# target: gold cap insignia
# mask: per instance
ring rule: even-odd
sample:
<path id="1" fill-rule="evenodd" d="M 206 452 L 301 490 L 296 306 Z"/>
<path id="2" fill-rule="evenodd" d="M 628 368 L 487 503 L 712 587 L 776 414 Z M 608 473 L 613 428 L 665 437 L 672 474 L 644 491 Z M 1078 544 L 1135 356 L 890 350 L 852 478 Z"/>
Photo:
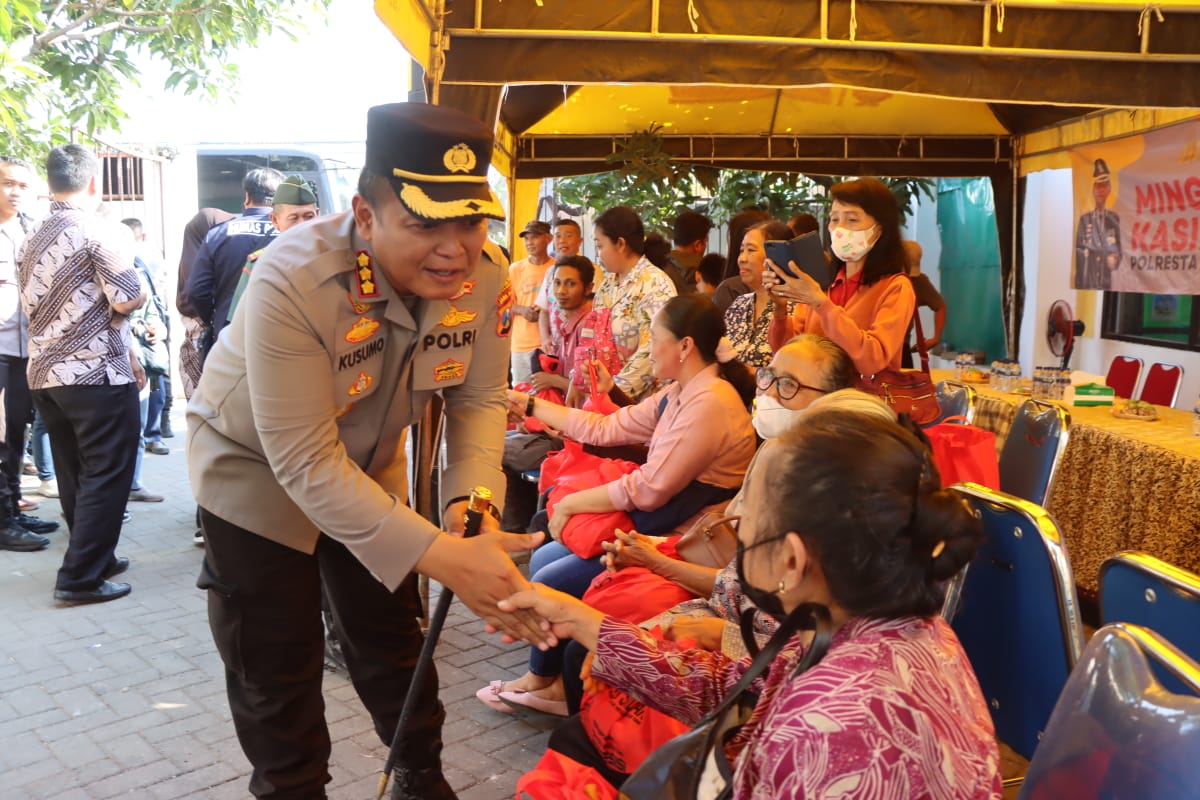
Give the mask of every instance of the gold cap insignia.
<path id="1" fill-rule="evenodd" d="M 459 143 L 450 148 L 444 153 L 443 160 L 446 169 L 453 173 L 469 173 L 476 167 L 476 155 L 466 143 Z"/>

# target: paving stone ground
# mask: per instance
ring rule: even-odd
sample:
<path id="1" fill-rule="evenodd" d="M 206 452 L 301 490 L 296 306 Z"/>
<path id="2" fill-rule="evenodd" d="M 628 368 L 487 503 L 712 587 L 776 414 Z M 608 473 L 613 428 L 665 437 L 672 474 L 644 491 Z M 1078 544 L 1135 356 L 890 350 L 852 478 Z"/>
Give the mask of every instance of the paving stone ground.
<path id="1" fill-rule="evenodd" d="M 169 456 L 145 454 L 144 484 L 167 499 L 162 504 L 130 503 L 133 520 L 124 526 L 118 553 L 131 558 L 131 569 L 121 578 L 134 586 L 130 596 L 99 605 L 59 607 L 52 598 L 54 578 L 65 548 L 65 530 L 51 535 L 52 545 L 39 553 L 0 552 L 0 799 L 100 800 L 114 797 L 223 799 L 248 797 L 249 766 L 235 737 L 225 696 L 222 667 L 208 631 L 204 594 L 194 586 L 203 550 L 192 545 L 194 506 L 188 486 L 180 415 Z M 473 694 L 490 680 L 519 674 L 524 668 L 527 650 L 485 634 L 480 620 L 455 603 L 436 651 L 442 698 L 447 707 L 444 759 L 447 777 L 462 800 L 513 798 L 516 779 L 538 761 L 554 721 L 537 715 L 503 715 L 481 706 Z M 373 799 L 386 751 L 347 678 L 325 672 L 326 716 L 333 742 L 328 796 L 336 800 Z M 59 520 L 59 501 L 28 495 L 42 504 L 34 515 Z"/>

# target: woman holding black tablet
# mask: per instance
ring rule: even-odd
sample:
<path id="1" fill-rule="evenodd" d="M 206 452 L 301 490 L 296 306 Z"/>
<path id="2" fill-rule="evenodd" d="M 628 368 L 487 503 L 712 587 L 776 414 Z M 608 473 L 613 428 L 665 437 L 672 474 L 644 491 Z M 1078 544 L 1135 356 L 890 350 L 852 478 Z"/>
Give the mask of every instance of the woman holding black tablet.
<path id="1" fill-rule="evenodd" d="M 835 278 L 826 292 L 818 282 L 791 263 L 792 276 L 768 258 L 761 280 L 775 302 L 769 333 L 771 348 L 777 349 L 799 332 L 823 334 L 848 352 L 860 373 L 868 377 L 886 368 L 900 369 L 907 331 L 915 306 L 914 292 L 905 272 L 897 203 L 889 188 L 877 179 L 865 178 L 835 184 L 830 191 L 833 199 L 829 222 Z M 787 302 L 795 302 L 795 312 L 787 313 Z"/>

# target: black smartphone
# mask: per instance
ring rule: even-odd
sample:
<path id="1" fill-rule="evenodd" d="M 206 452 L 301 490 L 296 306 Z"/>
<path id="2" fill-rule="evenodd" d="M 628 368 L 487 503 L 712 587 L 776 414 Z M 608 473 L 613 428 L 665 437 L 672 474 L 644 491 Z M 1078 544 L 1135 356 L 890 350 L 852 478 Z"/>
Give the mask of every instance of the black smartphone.
<path id="1" fill-rule="evenodd" d="M 788 262 L 793 262 L 805 273 L 814 279 L 823 291 L 827 289 L 833 278 L 821 241 L 819 232 L 813 231 L 787 241 L 771 240 L 764 243 L 765 253 L 783 272 L 791 277 L 797 277 Z"/>

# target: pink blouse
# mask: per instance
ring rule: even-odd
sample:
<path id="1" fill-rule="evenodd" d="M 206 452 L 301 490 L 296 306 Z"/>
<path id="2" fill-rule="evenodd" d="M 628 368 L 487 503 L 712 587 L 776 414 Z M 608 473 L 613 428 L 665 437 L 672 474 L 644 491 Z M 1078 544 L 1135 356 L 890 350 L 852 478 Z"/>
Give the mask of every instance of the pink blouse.
<path id="1" fill-rule="evenodd" d="M 608 417 L 572 408 L 562 431 L 569 437 L 583 443 L 605 446 L 640 443 L 649 444 L 646 463 L 639 469 L 606 485 L 615 510 L 657 510 L 695 479 L 717 487 L 733 488 L 740 486 L 756 446 L 756 440 L 749 413 L 734 387 L 719 376 L 716 364 L 707 367 L 691 379 L 683 389 L 675 382 L 634 405 L 623 407 Z M 658 408 L 663 397 L 668 399 L 660 418 Z"/>
<path id="2" fill-rule="evenodd" d="M 832 797 L 868 800 L 1001 798 L 999 758 L 992 722 L 974 673 L 952 629 L 939 617 L 929 619 L 908 617 L 888 620 L 853 618 L 836 633 L 826 656 L 809 671 L 793 679 L 789 674 L 804 652 L 797 639 L 788 644 L 755 687 L 761 696 L 749 720 L 730 743 L 728 753 L 734 768 L 734 797 L 738 800 Z M 638 627 L 608 617 L 603 622 L 590 676 L 626 691 L 649 706 L 694 724 L 718 704 L 749 666 L 749 658 L 735 662 L 720 652 L 672 650 L 672 643 L 659 642 Z"/>

